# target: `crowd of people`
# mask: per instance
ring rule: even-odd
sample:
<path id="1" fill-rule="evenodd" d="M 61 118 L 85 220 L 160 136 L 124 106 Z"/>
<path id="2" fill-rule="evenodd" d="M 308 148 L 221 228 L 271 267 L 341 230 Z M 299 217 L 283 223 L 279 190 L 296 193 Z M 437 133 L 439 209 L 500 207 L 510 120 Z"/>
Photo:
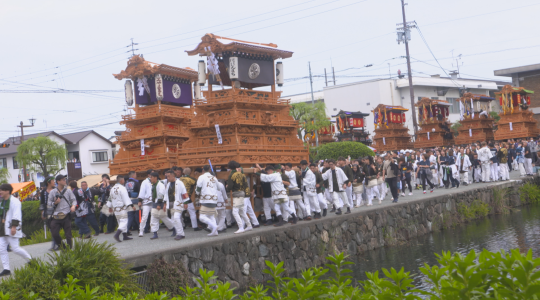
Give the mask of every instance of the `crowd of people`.
<path id="1" fill-rule="evenodd" d="M 342 157 L 314 162 L 303 160 L 297 165 L 290 164 L 261 166 L 256 163 L 248 173 L 235 160 L 215 171 L 208 165 L 193 169 L 177 167 L 164 171 L 164 179 L 155 170 L 148 170 L 145 180 L 138 180 L 135 172 L 130 172 L 126 176 L 118 175 L 113 186 L 108 174 L 102 175 L 102 182 L 98 190 L 92 190 L 84 180 L 79 188 L 75 180 L 68 183 L 65 175 L 46 178 L 44 187 L 40 193 L 42 216 L 49 226 L 53 237 L 51 250 L 57 250 L 72 246 L 72 219 L 76 224 L 81 238 L 87 239 L 100 234 L 112 234 L 117 242 L 132 240 L 131 231 L 137 231 L 139 238 L 150 232 L 152 241 L 158 239 L 159 226 L 165 226 L 175 240 L 183 240 L 188 227 L 195 231 L 207 230 L 209 236 L 216 236 L 237 224 L 236 235 L 261 226 L 279 226 L 326 217 L 328 213 L 349 214 L 353 208 L 372 205 L 375 200 L 380 204 L 390 194 L 391 201 L 397 203 L 400 197 L 413 196 L 413 190 L 433 193 L 435 188 L 454 188 L 475 183 L 509 180 L 509 172 L 516 171 L 522 176 L 534 175 L 540 167 L 537 140 L 515 140 L 426 149 L 392 151 L 354 159 Z M 0 229 L 0 256 L 5 270 L 0 275 L 9 275 L 8 244 L 13 252 L 30 261 L 31 256 L 19 246 L 18 239 L 22 237 L 21 208 L 12 193 L 12 185 L 0 185 L 0 211 L 4 224 Z M 261 207 L 258 219 L 251 202 L 252 196 Z M 215 177 L 219 171 L 230 171 L 227 180 Z M 65 233 L 66 245 L 59 234 L 62 229 Z M 99 218 L 95 217 L 98 207 L 100 211 Z M 96 208 L 95 195 L 98 199 Z"/>

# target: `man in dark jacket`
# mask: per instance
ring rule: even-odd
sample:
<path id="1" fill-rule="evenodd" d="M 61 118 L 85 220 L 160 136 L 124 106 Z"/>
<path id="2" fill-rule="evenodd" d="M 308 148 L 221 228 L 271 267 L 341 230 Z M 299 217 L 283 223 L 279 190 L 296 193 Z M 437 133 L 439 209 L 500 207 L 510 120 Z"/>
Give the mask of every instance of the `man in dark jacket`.
<path id="1" fill-rule="evenodd" d="M 99 207 L 101 210 L 106 203 L 109 197 L 112 186 L 110 184 L 110 177 L 106 174 L 102 174 L 102 183 L 100 187 L 101 196 L 99 200 Z M 100 233 L 103 233 L 105 224 L 107 224 L 107 230 L 106 234 L 114 233 L 116 228 L 116 217 L 112 214 L 108 216 L 103 213 L 103 210 L 100 215 Z"/>
<path id="2" fill-rule="evenodd" d="M 126 181 L 125 186 L 129 196 L 133 200 L 137 200 L 139 194 L 140 188 L 140 182 L 136 178 L 136 172 L 130 171 L 128 174 L 128 178 Z M 131 235 L 130 230 L 134 230 L 138 231 L 139 227 L 139 217 L 138 219 L 139 212 L 131 209 L 128 210 L 128 214 L 127 235 L 129 236 Z"/>

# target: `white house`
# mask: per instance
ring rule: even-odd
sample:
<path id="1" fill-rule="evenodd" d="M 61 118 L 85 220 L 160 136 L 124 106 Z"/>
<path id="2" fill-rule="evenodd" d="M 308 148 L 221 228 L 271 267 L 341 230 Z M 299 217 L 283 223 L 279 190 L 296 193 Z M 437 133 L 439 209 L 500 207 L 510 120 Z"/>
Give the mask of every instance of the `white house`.
<path id="1" fill-rule="evenodd" d="M 92 130 L 82 132 L 67 134 L 59 134 L 53 131 L 23 136 L 25 141 L 31 138 L 34 138 L 41 135 L 49 138 L 61 145 L 66 147 L 68 154 L 68 162 L 74 163 L 72 169 L 80 169 L 81 177 L 94 174 L 98 174 L 109 173 L 109 160 L 112 154 L 113 144 L 107 139 Z M 3 142 L 11 145 L 6 148 L 0 148 L 0 168 L 7 168 L 11 176 L 9 183 L 16 183 L 22 181 L 22 168 L 15 159 L 17 152 L 17 148 L 21 141 L 20 136 L 10 138 Z M 44 180 L 43 176 L 38 172 L 31 172 L 27 169 L 27 181 L 33 180 L 37 186 Z M 68 174 L 67 166 L 59 174 Z"/>
<path id="2" fill-rule="evenodd" d="M 377 79 L 324 87 L 323 93 L 317 92 L 314 100 L 321 99 L 325 102 L 328 117 L 335 115 L 341 110 L 367 113 L 371 113 L 365 120 L 366 131 L 373 133 L 374 127 L 372 110 L 380 104 L 403 106 L 409 110 L 406 114 L 406 125 L 413 134 L 413 127 L 409 85 L 408 77 L 396 79 Z M 459 105 L 457 100 L 460 96 L 459 92 L 460 88 L 472 93 L 490 95 L 509 82 L 456 78 L 446 78 L 434 75 L 430 77 L 413 77 L 413 83 L 415 102 L 424 97 L 448 101 L 452 104 L 449 118 L 451 122 L 459 121 Z M 306 94 L 285 96 L 282 98 L 291 98 L 291 102 L 311 102 L 311 92 Z M 498 103 L 494 101 L 490 110 L 499 111 Z"/>

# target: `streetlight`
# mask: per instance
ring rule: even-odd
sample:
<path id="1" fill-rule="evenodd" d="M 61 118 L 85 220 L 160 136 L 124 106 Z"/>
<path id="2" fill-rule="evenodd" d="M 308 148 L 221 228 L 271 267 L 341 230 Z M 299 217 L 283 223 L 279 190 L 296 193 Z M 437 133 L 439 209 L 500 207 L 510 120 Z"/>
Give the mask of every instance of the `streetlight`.
<path id="1" fill-rule="evenodd" d="M 36 119 L 32 117 L 32 118 L 28 120 L 30 121 L 31 125 L 24 125 L 22 120 L 20 123 L 20 125 L 16 126 L 21 128 L 21 145 L 24 141 L 24 130 L 22 130 L 26 127 L 34 127 L 34 126 Z M 26 167 L 23 162 L 23 182 L 26 182 L 27 178 L 26 177 Z"/>

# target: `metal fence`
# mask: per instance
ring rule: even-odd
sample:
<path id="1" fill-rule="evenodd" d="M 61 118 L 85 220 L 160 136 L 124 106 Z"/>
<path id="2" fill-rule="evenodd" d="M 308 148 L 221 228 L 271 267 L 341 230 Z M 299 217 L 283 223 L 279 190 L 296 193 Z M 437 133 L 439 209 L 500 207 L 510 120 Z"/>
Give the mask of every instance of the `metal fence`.
<path id="1" fill-rule="evenodd" d="M 134 280 L 141 288 L 142 289 L 148 292 L 147 277 L 147 270 L 142 270 L 144 271 L 137 272 L 132 274 L 132 275 L 134 278 Z"/>

